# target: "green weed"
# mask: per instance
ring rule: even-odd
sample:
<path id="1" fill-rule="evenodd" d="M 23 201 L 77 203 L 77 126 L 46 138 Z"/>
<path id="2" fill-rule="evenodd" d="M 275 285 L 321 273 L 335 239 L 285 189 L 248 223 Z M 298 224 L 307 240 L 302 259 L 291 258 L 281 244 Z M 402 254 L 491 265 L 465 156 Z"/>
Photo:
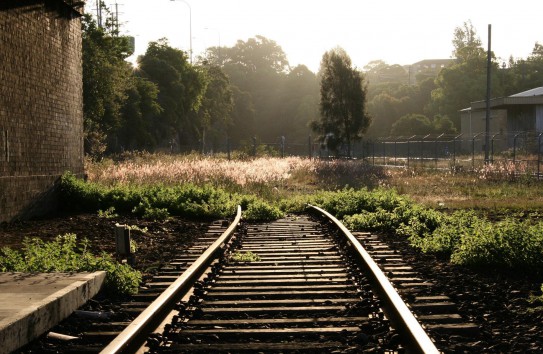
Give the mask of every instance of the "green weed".
<path id="1" fill-rule="evenodd" d="M 8 271 L 23 272 L 89 272 L 101 270 L 107 271 L 104 285 L 104 290 L 114 296 L 120 296 L 137 293 L 138 287 L 141 281 L 141 273 L 135 270 L 128 265 L 119 263 L 106 253 L 96 256 L 88 251 L 89 244 L 87 240 L 82 240 L 78 244 L 76 234 L 68 234 L 61 236 L 57 236 L 52 242 L 45 242 L 38 238 L 24 238 L 22 251 L 18 251 L 5 247 L 0 250 L 0 270 L 4 272 Z"/>
<path id="2" fill-rule="evenodd" d="M 257 262 L 261 261 L 261 257 L 257 254 L 254 253 L 250 251 L 244 252 L 239 252 L 239 251 L 234 253 L 230 256 L 230 260 L 234 262 Z"/>

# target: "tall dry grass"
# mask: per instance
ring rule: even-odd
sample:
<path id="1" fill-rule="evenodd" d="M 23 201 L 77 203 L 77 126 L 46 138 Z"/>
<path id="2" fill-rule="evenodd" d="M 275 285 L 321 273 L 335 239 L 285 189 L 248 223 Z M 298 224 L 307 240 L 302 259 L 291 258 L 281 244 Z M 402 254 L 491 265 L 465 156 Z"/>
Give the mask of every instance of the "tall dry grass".
<path id="1" fill-rule="evenodd" d="M 313 192 L 317 190 L 337 190 L 347 186 L 357 188 L 365 187 L 369 188 L 382 187 L 395 188 L 399 193 L 408 195 L 419 203 L 433 207 L 458 209 L 467 208 L 494 209 L 543 209 L 543 183 L 526 176 L 517 177 L 511 164 L 498 163 L 482 167 L 474 172 L 464 172 L 458 173 L 412 168 L 384 168 L 372 166 L 360 160 L 313 160 L 297 157 L 277 158 L 265 157 L 242 160 L 232 160 L 196 155 L 183 156 L 136 154 L 121 159 L 87 163 L 87 171 L 90 181 L 106 185 L 128 184 L 147 185 L 157 184 L 174 185 L 182 183 L 209 184 L 231 191 L 253 193 L 265 198 L 272 199 L 288 198 L 293 195 Z"/>

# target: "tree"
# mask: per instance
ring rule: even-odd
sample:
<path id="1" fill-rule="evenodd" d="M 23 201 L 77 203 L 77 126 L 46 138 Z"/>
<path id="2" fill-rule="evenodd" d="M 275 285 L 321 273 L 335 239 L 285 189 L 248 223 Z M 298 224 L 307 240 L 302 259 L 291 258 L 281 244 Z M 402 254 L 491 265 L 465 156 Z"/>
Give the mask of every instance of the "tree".
<path id="1" fill-rule="evenodd" d="M 309 125 L 318 115 L 319 88 L 316 75 L 303 65 L 299 65 L 291 70 L 283 82 L 283 86 L 281 92 L 279 113 L 277 124 L 277 135 L 284 135 L 290 141 L 302 142 L 306 140 L 311 131 Z"/>
<path id="2" fill-rule="evenodd" d="M 118 37 L 115 27 L 107 24 L 104 28 L 98 27 L 90 15 L 84 15 L 82 22 L 82 56 L 83 78 L 83 107 L 85 143 L 85 153 L 95 156 L 100 155 L 106 151 L 108 141 L 114 140 L 115 131 L 122 125 L 122 108 L 127 98 L 126 89 L 130 84 L 132 73 L 131 65 L 123 60 L 130 54 L 126 38 Z"/>
<path id="3" fill-rule="evenodd" d="M 351 59 L 343 49 L 337 48 L 325 53 L 322 58 L 320 69 L 320 109 L 321 119 L 312 123 L 313 130 L 319 134 L 318 140 L 337 154 L 342 144 L 346 144 L 347 156 L 351 156 L 352 143 L 360 139 L 362 134 L 368 129 L 371 119 L 365 110 L 366 100 L 366 88 L 362 74 L 352 67 Z"/>
<path id="4" fill-rule="evenodd" d="M 463 27 L 456 27 L 453 40 L 454 48 L 453 54 L 457 57 L 456 63 L 441 70 L 436 80 L 437 88 L 432 91 L 432 99 L 430 112 L 435 115 L 438 114 L 449 117 L 454 123 L 456 128 L 460 128 L 460 110 L 470 106 L 471 102 L 482 100 L 486 97 L 487 56 L 486 52 L 481 46 L 481 41 L 477 38 L 476 33 L 470 22 L 466 22 Z M 492 90 L 493 96 L 503 96 L 502 80 L 498 79 L 498 66 L 494 59 L 492 66 Z"/>
<path id="5" fill-rule="evenodd" d="M 119 139 L 122 149 L 133 150 L 151 150 L 155 148 L 160 137 L 154 127 L 154 123 L 162 112 L 162 107 L 157 103 L 158 93 L 158 89 L 155 84 L 141 77 L 134 75 L 132 80 L 132 84 L 127 90 L 127 99 L 122 109 L 123 121 L 118 133 Z"/>
<path id="6" fill-rule="evenodd" d="M 213 149 L 217 150 L 221 144 L 226 142 L 228 126 L 232 123 L 231 118 L 231 114 L 233 107 L 233 95 L 228 78 L 219 66 L 203 66 L 206 82 L 207 80 L 206 89 L 201 106 L 198 112 L 202 140 L 205 146 L 207 139 L 211 144 Z"/>
<path id="7" fill-rule="evenodd" d="M 370 62 L 363 68 L 365 74 L 366 80 L 370 83 L 374 84 L 383 83 L 408 83 L 408 73 L 402 66 L 397 64 L 391 65 L 386 64 L 383 60 L 375 60 Z"/>
<path id="8" fill-rule="evenodd" d="M 249 96 L 243 95 L 244 98 L 250 98 L 256 115 L 246 117 L 241 120 L 254 120 L 254 133 L 264 140 L 274 140 L 278 136 L 284 134 L 281 130 L 281 112 L 277 108 L 282 106 L 282 91 L 289 67 L 285 54 L 280 46 L 274 41 L 261 36 L 257 36 L 246 41 L 238 41 L 234 47 L 221 49 L 221 60 L 224 64 L 223 69 L 228 76 L 232 85 L 237 86 L 240 91 L 249 94 Z M 245 129 L 245 126 L 240 126 L 239 129 Z"/>
<path id="9" fill-rule="evenodd" d="M 228 135 L 230 139 L 234 144 L 238 144 L 249 141 L 255 134 L 255 118 L 256 112 L 253 104 L 253 100 L 250 93 L 241 90 L 236 86 L 232 86 L 232 90 L 234 99 L 234 104 L 232 114 L 232 124 L 228 128 Z"/>
<path id="10" fill-rule="evenodd" d="M 436 116 L 432 119 L 430 119 L 426 116 L 421 114 L 408 114 L 403 116 L 392 125 L 391 135 L 396 136 L 409 136 L 416 135 L 439 134 L 451 134 L 457 132 L 450 120 L 446 117 Z"/>
<path id="11" fill-rule="evenodd" d="M 179 143 L 193 143 L 197 140 L 200 124 L 197 112 L 202 102 L 206 83 L 203 73 L 188 63 L 186 54 L 180 50 L 170 47 L 166 39 L 161 39 L 156 42 L 151 42 L 145 54 L 138 58 L 139 71 L 141 76 L 156 84 L 159 90 L 158 101 L 163 110 L 155 123 L 162 144 L 170 142 L 173 138 Z"/>
<path id="12" fill-rule="evenodd" d="M 402 117 L 392 125 L 391 135 L 398 136 L 424 135 L 429 134 L 433 132 L 432 125 L 430 119 L 424 115 L 418 114 L 409 114 Z"/>
<path id="13" fill-rule="evenodd" d="M 464 22 L 462 27 L 456 27 L 454 31 L 454 36 L 452 41 L 454 49 L 452 55 L 460 63 L 469 61 L 471 59 L 476 59 L 481 57 L 485 57 L 486 53 L 482 47 L 482 43 L 475 30 L 470 20 Z"/>

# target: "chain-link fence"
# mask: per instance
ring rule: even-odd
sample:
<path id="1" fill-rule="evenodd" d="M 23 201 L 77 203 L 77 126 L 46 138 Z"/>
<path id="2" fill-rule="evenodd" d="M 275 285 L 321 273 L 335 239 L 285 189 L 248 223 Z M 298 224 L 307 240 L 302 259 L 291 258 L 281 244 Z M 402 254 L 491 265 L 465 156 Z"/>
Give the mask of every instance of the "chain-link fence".
<path id="1" fill-rule="evenodd" d="M 365 159 L 376 165 L 435 168 L 436 169 L 477 170 L 488 164 L 508 164 L 508 168 L 520 173 L 533 173 L 539 176 L 541 171 L 542 140 L 543 133 L 525 132 L 516 132 L 507 134 L 499 133 L 486 134 L 478 133 L 470 136 L 460 135 L 453 136 L 443 135 L 434 135 L 403 137 L 390 137 L 364 141 L 356 148 L 357 157 Z"/>
<path id="2" fill-rule="evenodd" d="M 373 165 L 394 167 L 476 171 L 490 164 L 506 166 L 508 172 L 523 174 L 532 174 L 539 176 L 543 173 L 542 158 L 543 151 L 542 147 L 543 133 L 529 132 L 515 132 L 513 133 L 492 133 L 488 135 L 481 133 L 469 135 L 416 135 L 408 137 L 385 137 L 373 139 L 364 139 L 354 144 L 351 148 L 351 158 L 364 160 Z M 262 142 L 255 137 L 243 143 L 234 145 L 227 141 L 212 148 L 208 146 L 177 146 L 174 152 L 188 152 L 193 151 L 208 154 L 222 153 L 234 158 L 240 155 L 247 156 L 273 156 L 277 157 L 296 156 L 312 158 L 336 158 L 338 154 L 327 150 L 317 143 L 309 136 L 306 142 L 292 142 L 283 137 L 279 137 L 273 142 Z M 339 150 L 339 156 L 346 157 L 346 147 Z M 488 152 L 485 150 L 488 143 Z"/>

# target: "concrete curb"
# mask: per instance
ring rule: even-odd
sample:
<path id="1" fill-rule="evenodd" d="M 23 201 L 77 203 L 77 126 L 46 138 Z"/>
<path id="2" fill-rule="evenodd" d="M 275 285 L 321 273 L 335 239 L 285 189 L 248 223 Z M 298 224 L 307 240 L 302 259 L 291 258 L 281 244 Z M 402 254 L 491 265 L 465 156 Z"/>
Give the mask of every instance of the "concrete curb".
<path id="1" fill-rule="evenodd" d="M 22 347 L 46 332 L 64 319 L 98 293 L 105 279 L 105 271 L 91 273 L 0 273 L 0 344 L 1 342 L 0 353 L 8 353 Z"/>

